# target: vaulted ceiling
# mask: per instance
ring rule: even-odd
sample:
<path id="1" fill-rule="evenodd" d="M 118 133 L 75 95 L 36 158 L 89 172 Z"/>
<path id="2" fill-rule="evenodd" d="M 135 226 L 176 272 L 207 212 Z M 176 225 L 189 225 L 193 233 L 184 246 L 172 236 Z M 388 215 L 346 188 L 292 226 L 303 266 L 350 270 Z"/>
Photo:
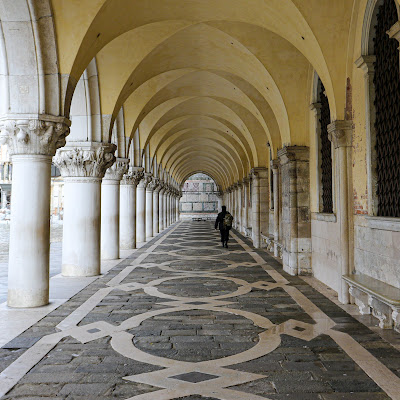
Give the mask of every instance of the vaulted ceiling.
<path id="1" fill-rule="evenodd" d="M 52 0 L 58 46 L 60 71 L 67 81 L 64 103 L 65 113 L 68 117 L 75 86 L 92 59 L 96 59 L 99 83 L 101 114 L 111 116 L 111 126 L 123 106 L 126 137 L 132 137 L 138 129 L 141 149 L 149 145 L 150 153 L 180 183 L 192 172 L 201 170 L 211 175 L 222 188 L 246 177 L 252 167 L 268 166 L 271 147 L 272 157 L 276 157 L 276 151 L 284 145 L 308 145 L 310 96 L 314 69 L 321 78 L 328 94 L 333 118 L 343 118 L 345 104 L 346 52 L 354 0 L 148 0 Z"/>

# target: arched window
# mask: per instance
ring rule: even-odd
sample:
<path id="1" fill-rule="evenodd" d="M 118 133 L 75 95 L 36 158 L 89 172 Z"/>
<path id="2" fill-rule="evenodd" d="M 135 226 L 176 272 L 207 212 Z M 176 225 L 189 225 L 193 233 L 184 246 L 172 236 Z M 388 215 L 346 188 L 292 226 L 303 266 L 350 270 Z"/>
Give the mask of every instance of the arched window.
<path id="1" fill-rule="evenodd" d="M 384 0 L 377 8 L 376 24 L 374 28 L 373 49 L 375 57 L 373 82 L 375 90 L 375 98 L 374 102 L 375 114 L 374 132 L 375 136 L 375 164 L 370 167 L 375 168 L 376 180 L 376 215 L 387 217 L 400 217 L 400 94 L 399 45 L 396 39 L 391 39 L 387 33 L 398 20 L 398 15 L 395 0 Z"/>
<path id="2" fill-rule="evenodd" d="M 332 163 L 332 146 L 328 136 L 328 126 L 331 122 L 329 102 L 325 90 L 324 85 L 319 78 L 318 85 L 318 95 L 320 104 L 319 133 L 319 151 L 320 173 L 321 195 L 321 211 L 324 213 L 333 213 L 333 196 Z"/>

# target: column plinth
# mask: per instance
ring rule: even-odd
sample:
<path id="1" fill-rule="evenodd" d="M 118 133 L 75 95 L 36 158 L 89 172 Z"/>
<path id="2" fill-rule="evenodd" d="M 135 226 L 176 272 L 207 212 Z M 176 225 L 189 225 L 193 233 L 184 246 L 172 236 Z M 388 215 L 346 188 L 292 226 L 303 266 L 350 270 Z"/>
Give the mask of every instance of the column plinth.
<path id="1" fill-rule="evenodd" d="M 100 274 L 101 208 L 101 183 L 106 171 L 115 161 L 114 153 L 117 147 L 113 144 L 97 142 L 74 142 L 58 151 L 53 161 L 60 171 L 64 179 L 64 214 L 63 237 L 62 275 L 71 277 L 84 276 L 94 276 Z"/>
<path id="2" fill-rule="evenodd" d="M 0 119 L 0 144 L 7 144 L 13 166 L 13 175 L 11 205 L 11 221 L 9 255 L 8 290 L 8 306 L 13 307 L 36 307 L 48 304 L 49 298 L 49 260 L 50 238 L 50 197 L 51 175 L 51 161 L 57 149 L 65 144 L 65 139 L 69 132 L 70 121 L 64 118 L 47 115 L 8 115 Z"/>

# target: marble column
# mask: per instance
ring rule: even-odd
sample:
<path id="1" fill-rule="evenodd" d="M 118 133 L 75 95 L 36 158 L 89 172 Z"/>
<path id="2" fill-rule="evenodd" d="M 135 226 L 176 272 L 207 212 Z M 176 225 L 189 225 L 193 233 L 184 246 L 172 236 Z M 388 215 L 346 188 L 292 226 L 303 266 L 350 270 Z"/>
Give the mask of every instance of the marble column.
<path id="1" fill-rule="evenodd" d="M 180 209 L 179 211 L 180 198 L 182 197 L 182 193 L 180 192 L 178 192 L 176 199 L 176 221 L 178 221 L 179 223 L 180 217 Z"/>
<path id="2" fill-rule="evenodd" d="M 146 242 L 146 189 L 152 178 L 152 175 L 148 173 L 145 173 L 143 179 L 139 183 L 137 187 L 137 199 L 136 222 L 136 236 L 137 242 Z"/>
<path id="3" fill-rule="evenodd" d="M 221 212 L 222 205 L 223 199 L 223 193 L 221 192 L 219 192 L 216 194 L 217 198 L 217 211 L 220 212 Z"/>
<path id="4" fill-rule="evenodd" d="M 286 146 L 277 153 L 281 163 L 282 195 L 282 237 L 281 237 L 283 249 L 283 267 L 286 272 L 292 275 L 306 275 L 311 273 L 311 228 L 309 182 L 309 148 L 300 146 Z"/>
<path id="5" fill-rule="evenodd" d="M 0 119 L 0 145 L 7 145 L 13 167 L 13 175 L 11 205 L 12 212 L 11 217 L 8 276 L 8 307 L 36 307 L 48 304 L 49 300 L 49 258 L 50 236 L 50 205 L 51 165 L 52 159 L 57 149 L 65 145 L 65 138 L 69 132 L 70 121 L 64 118 L 47 115 L 29 115 L 25 116 L 21 114 L 15 117 L 5 117 Z"/>
<path id="6" fill-rule="evenodd" d="M 106 171 L 115 161 L 114 153 L 117 147 L 113 144 L 96 142 L 73 142 L 58 151 L 53 160 L 54 164 L 59 168 L 64 180 L 64 211 L 63 236 L 62 275 L 71 277 L 84 276 L 94 276 L 100 274 L 100 241 L 101 211 L 101 183 Z"/>
<path id="7" fill-rule="evenodd" d="M 160 182 L 159 201 L 159 232 L 161 232 L 165 229 L 164 212 L 164 196 L 166 188 L 165 183 L 161 181 Z"/>
<path id="8" fill-rule="evenodd" d="M 168 190 L 169 190 L 167 185 L 166 187 L 163 194 L 163 221 L 164 229 L 166 229 L 168 228 L 167 213 L 167 202 Z"/>
<path id="9" fill-rule="evenodd" d="M 137 186 L 144 176 L 143 168 L 137 167 L 130 167 L 128 173 L 123 176 L 120 187 L 120 245 L 121 249 L 136 249 L 136 194 Z"/>
<path id="10" fill-rule="evenodd" d="M 350 252 L 350 223 L 351 213 L 349 209 L 351 206 L 350 199 L 351 194 L 349 186 L 350 177 L 349 177 L 352 164 L 351 158 L 352 142 L 352 121 L 342 120 L 337 120 L 328 126 L 328 130 L 329 138 L 334 145 L 335 157 L 335 172 L 337 188 L 336 192 L 337 216 L 337 223 L 339 224 L 340 238 L 340 258 L 338 261 L 338 298 L 341 303 L 348 304 L 350 300 L 348 284 L 344 281 L 341 276 L 351 273 Z"/>
<path id="11" fill-rule="evenodd" d="M 248 218 L 249 190 L 249 179 L 244 177 L 243 182 L 243 200 L 244 204 L 243 205 L 242 232 L 245 233 L 245 228 L 248 228 Z"/>
<path id="12" fill-rule="evenodd" d="M 160 210 L 159 197 L 159 193 L 161 189 L 161 184 L 159 179 L 158 183 L 153 192 L 153 235 L 155 236 L 160 233 L 160 227 L 159 223 L 160 219 L 159 216 Z"/>
<path id="13" fill-rule="evenodd" d="M 128 171 L 129 159 L 121 158 L 117 158 L 115 163 L 109 168 L 108 168 L 102 181 L 101 190 L 101 258 L 105 260 L 110 260 L 119 259 L 120 238 L 119 235 L 120 230 L 119 226 L 120 214 L 120 183 L 123 176 Z"/>
<path id="14" fill-rule="evenodd" d="M 274 242 L 276 243 L 279 242 L 279 228 L 280 212 L 279 214 L 280 206 L 279 180 L 279 164 L 280 166 L 279 160 L 272 160 L 273 183 L 273 194 L 274 214 L 273 218 L 274 224 Z M 275 243 L 274 247 L 274 256 L 277 257 L 279 256 L 278 246 Z"/>
<path id="15" fill-rule="evenodd" d="M 167 225 L 170 226 L 171 224 L 171 188 L 167 194 Z"/>
<path id="16" fill-rule="evenodd" d="M 154 207 L 153 200 L 154 192 L 157 188 L 159 184 L 159 179 L 154 177 L 153 176 L 151 180 L 149 183 L 146 188 L 146 239 L 150 239 L 154 236 L 153 227 L 153 219 Z"/>
<path id="17" fill-rule="evenodd" d="M 243 209 L 242 200 L 242 193 L 243 185 L 239 182 L 237 185 L 237 225 L 236 229 L 240 232 L 241 232 L 243 223 L 242 218 L 242 207 Z"/>
<path id="18" fill-rule="evenodd" d="M 263 167 L 253 168 L 251 172 L 252 176 L 253 193 L 252 194 L 252 234 L 253 246 L 256 248 L 261 248 L 262 240 L 261 233 L 268 237 L 269 228 L 269 178 L 268 169 Z"/>
<path id="19" fill-rule="evenodd" d="M 3 188 L 1 190 L 1 208 L 2 210 L 6 210 L 7 203 L 8 191 Z"/>

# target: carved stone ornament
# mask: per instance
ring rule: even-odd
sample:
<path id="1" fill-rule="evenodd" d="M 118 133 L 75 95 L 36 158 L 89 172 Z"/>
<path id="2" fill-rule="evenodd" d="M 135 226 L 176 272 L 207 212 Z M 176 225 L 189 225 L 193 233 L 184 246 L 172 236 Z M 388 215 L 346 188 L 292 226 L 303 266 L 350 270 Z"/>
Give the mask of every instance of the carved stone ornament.
<path id="1" fill-rule="evenodd" d="M 344 120 L 336 120 L 328 126 L 328 135 L 329 139 L 333 144 L 335 148 L 344 147 L 352 147 L 352 140 L 353 126 L 352 121 Z"/>
<path id="2" fill-rule="evenodd" d="M 123 175 L 127 173 L 129 166 L 129 159 L 123 158 L 116 158 L 116 160 L 114 164 L 109 168 L 107 170 L 103 179 L 108 180 L 121 181 Z"/>
<path id="3" fill-rule="evenodd" d="M 151 181 L 149 183 L 146 189 L 150 191 L 156 191 L 160 184 L 160 180 L 157 178 L 153 177 Z"/>
<path id="4" fill-rule="evenodd" d="M 41 155 L 54 156 L 57 149 L 65 145 L 71 123 L 69 120 L 63 117 L 57 117 L 49 115 L 27 115 L 25 120 L 21 114 L 17 116 L 6 116 L 0 119 L 0 145 L 8 145 L 10 155 Z"/>
<path id="5" fill-rule="evenodd" d="M 148 173 L 144 173 L 144 175 L 143 179 L 139 182 L 138 187 L 141 188 L 146 189 L 149 184 L 152 180 L 152 174 Z"/>
<path id="6" fill-rule="evenodd" d="M 95 142 L 75 142 L 73 146 L 68 146 L 58 150 L 53 160 L 53 162 L 60 170 L 63 177 L 84 177 L 103 178 L 107 169 L 111 167 L 115 161 L 114 153 L 116 149 L 115 144 Z"/>
<path id="7" fill-rule="evenodd" d="M 144 169 L 139 167 L 130 167 L 128 171 L 123 177 L 121 181 L 121 184 L 128 185 L 132 185 L 137 186 L 144 176 Z"/>

